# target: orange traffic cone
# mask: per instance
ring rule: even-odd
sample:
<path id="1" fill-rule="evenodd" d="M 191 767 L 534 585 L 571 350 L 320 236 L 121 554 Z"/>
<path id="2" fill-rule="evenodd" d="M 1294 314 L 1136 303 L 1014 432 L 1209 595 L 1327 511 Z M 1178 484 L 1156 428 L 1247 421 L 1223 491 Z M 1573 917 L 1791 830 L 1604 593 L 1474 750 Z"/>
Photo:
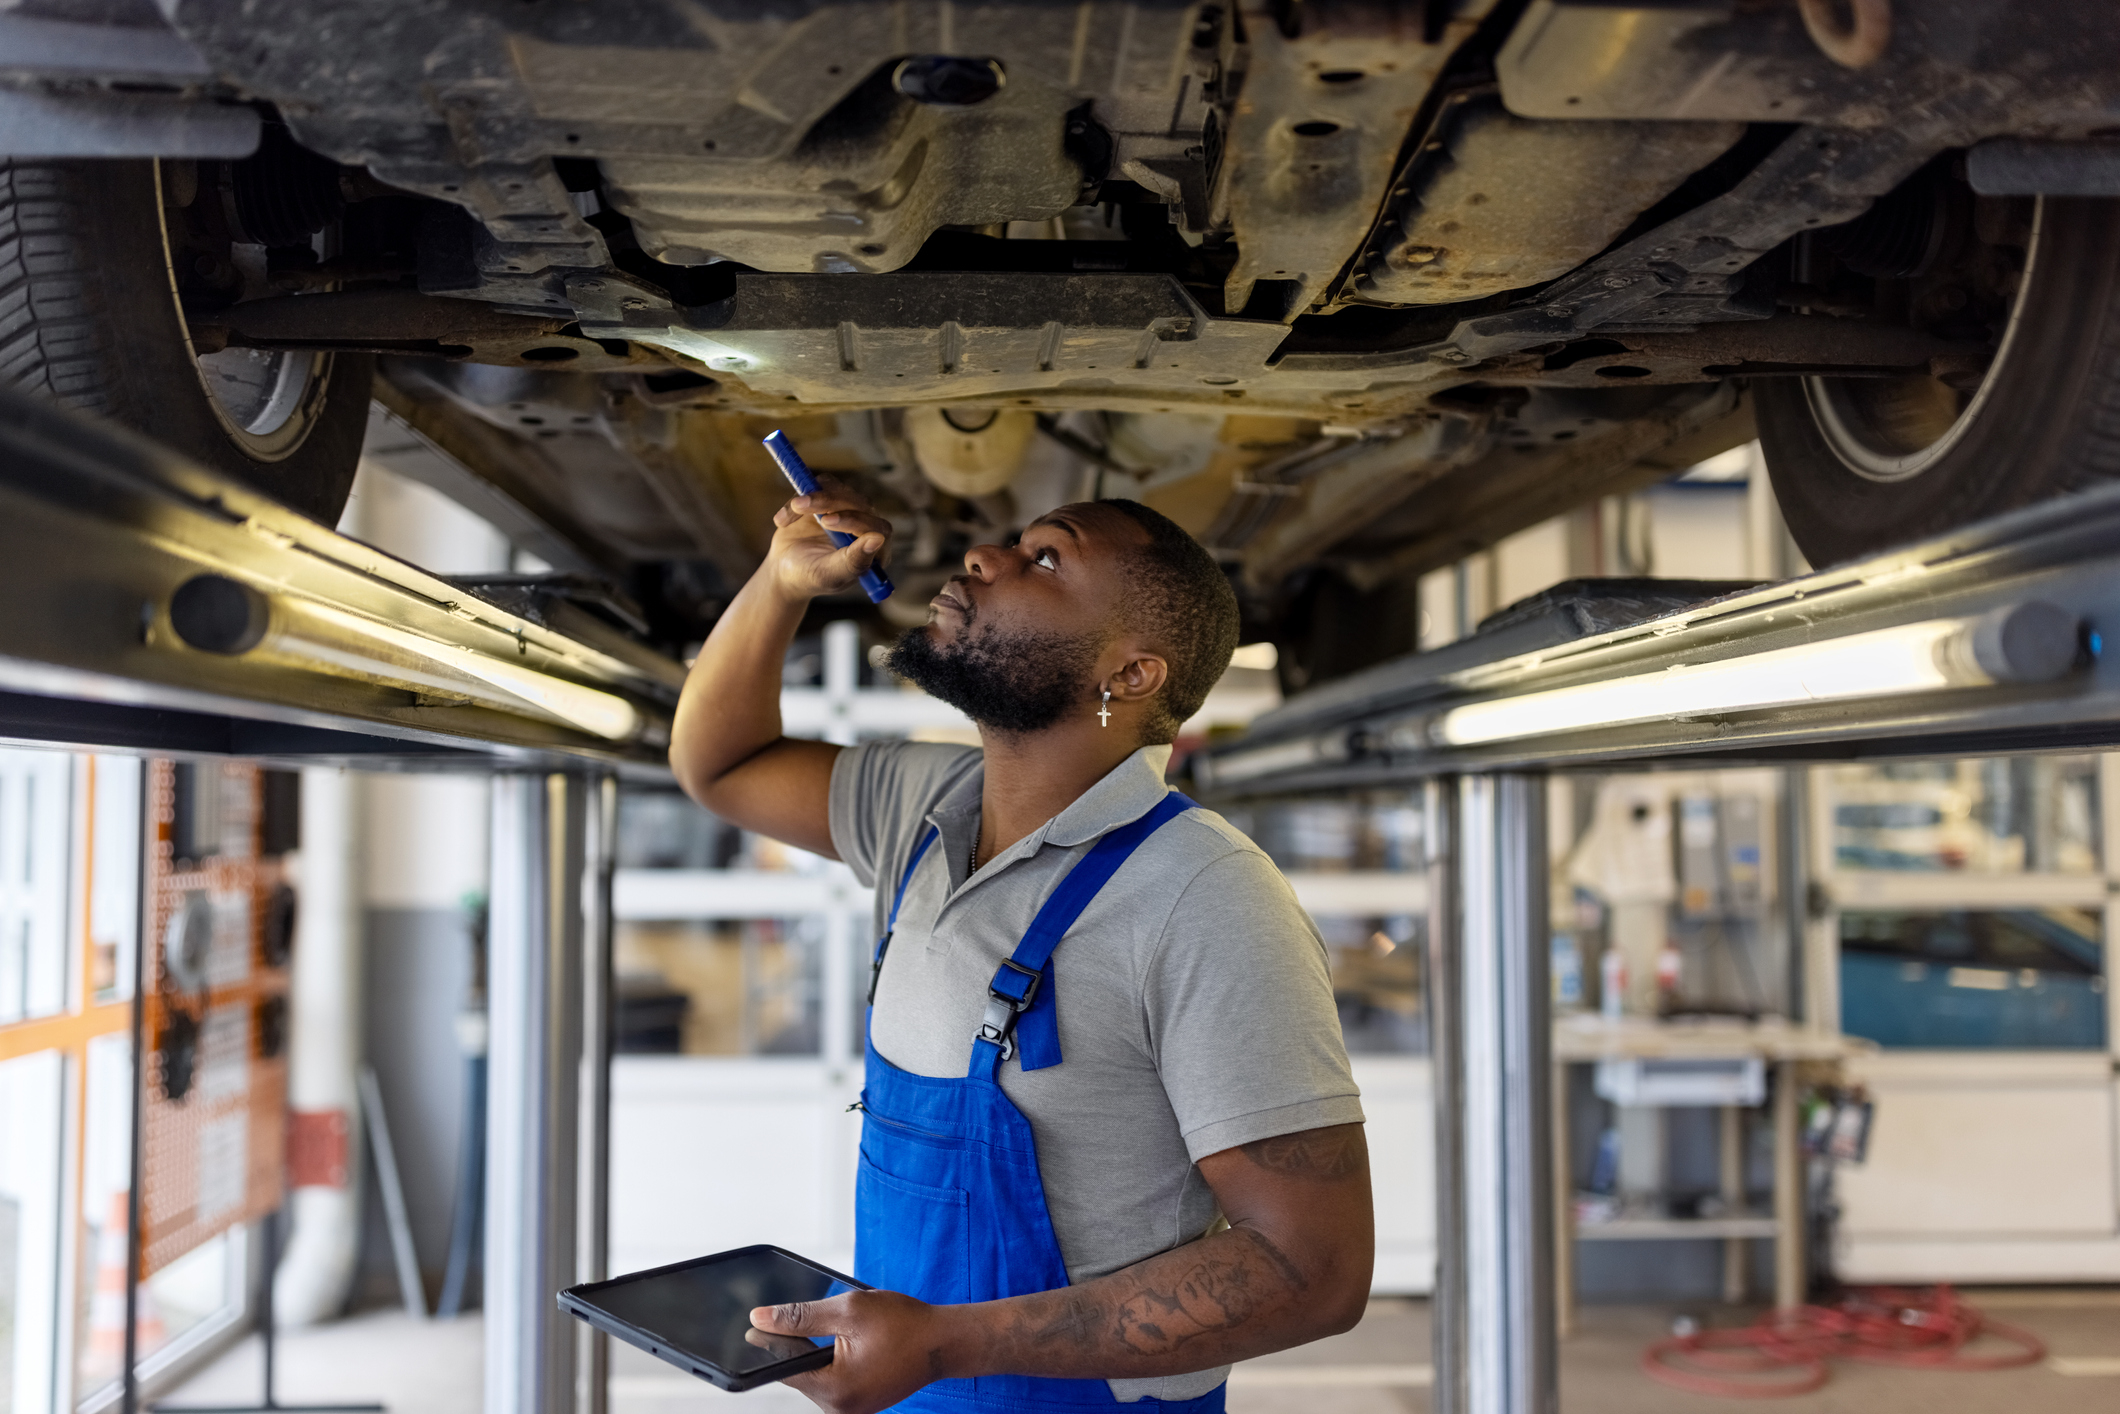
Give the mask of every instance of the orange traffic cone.
<path id="1" fill-rule="evenodd" d="M 114 1192 L 104 1224 L 95 1232 L 96 1278 L 90 1306 L 88 1368 L 84 1373 L 83 1386 L 93 1388 L 121 1376 L 125 1344 L 126 1271 L 129 1245 L 130 1191 Z M 143 1357 L 166 1341 L 166 1333 L 148 1287 L 143 1283 L 137 1292 L 137 1355 Z"/>

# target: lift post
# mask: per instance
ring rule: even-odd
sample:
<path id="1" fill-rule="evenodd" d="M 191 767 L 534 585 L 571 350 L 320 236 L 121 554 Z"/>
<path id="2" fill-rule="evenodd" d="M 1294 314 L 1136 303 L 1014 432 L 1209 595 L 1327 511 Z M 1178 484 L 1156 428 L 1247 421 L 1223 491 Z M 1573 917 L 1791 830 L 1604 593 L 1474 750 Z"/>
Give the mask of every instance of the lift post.
<path id="1" fill-rule="evenodd" d="M 1545 780 L 1537 774 L 1501 773 L 1442 778 L 1428 786 L 1442 872 L 1450 878 L 1433 913 L 1431 989 L 1438 1197 L 1434 1404 L 1437 1414 L 1552 1414 L 1558 1406 L 1553 1290 L 1550 1025 L 1547 937 Z"/>
<path id="2" fill-rule="evenodd" d="M 604 1276 L 608 1223 L 610 920 L 609 894 L 615 790 L 608 776 L 502 774 L 493 780 L 489 980 L 490 1008 L 488 1182 L 485 1273 L 486 1366 L 485 1405 L 490 1414 L 602 1414 L 606 1347 L 555 1305 L 556 1291 Z"/>
<path id="3" fill-rule="evenodd" d="M 1424 832 L 1428 894 L 1427 965 L 1432 1089 L 1434 1110 L 1436 1271 L 1431 1300 L 1433 1378 L 1431 1401 L 1434 1414 L 1467 1414 L 1469 1390 L 1465 1356 L 1468 1313 L 1465 1228 L 1462 940 L 1456 849 L 1460 826 L 1458 793 L 1451 778 L 1438 777 L 1423 784 Z"/>

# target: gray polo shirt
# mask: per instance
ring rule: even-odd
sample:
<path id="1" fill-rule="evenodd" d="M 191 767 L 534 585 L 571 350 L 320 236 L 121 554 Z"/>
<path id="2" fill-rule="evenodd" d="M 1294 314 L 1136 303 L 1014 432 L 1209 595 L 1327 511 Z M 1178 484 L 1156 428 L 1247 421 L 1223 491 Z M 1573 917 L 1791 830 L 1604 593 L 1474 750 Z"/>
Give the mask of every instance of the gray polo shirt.
<path id="1" fill-rule="evenodd" d="M 1014 1059 L 1001 1066 L 1000 1086 L 1033 1127 L 1051 1219 L 1072 1282 L 1097 1278 L 1204 1235 L 1220 1215 L 1195 1163 L 1202 1157 L 1264 1138 L 1364 1119 L 1339 1028 L 1322 940 L 1288 885 L 1262 851 L 1219 816 L 1201 807 L 1167 822 L 1109 879 L 1053 955 L 1063 1064 L 1026 1073 Z M 836 850 L 863 883 L 875 885 L 878 933 L 909 855 L 931 822 L 941 833 L 912 876 L 879 984 L 872 1023 L 876 1049 L 899 1068 L 930 1077 L 964 1076 L 991 978 L 1060 879 L 1104 833 L 1139 818 L 1164 797 L 1168 746 L 1143 747 L 1050 821 L 965 877 L 982 810 L 983 754 L 973 747 L 882 741 L 844 751 L 834 764 L 829 821 Z M 1225 1377 L 1225 1367 L 1184 1376 L 1111 1382 L 1116 1398 L 1194 1399 Z"/>

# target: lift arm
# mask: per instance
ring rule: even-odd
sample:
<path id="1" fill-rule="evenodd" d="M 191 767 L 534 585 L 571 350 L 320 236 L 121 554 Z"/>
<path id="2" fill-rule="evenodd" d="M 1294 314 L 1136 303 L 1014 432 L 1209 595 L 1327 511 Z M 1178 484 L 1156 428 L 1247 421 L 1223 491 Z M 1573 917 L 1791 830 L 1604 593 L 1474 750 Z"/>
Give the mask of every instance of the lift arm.
<path id="1" fill-rule="evenodd" d="M 1405 657 L 1297 697 L 1194 765 L 1198 786 L 1221 797 L 1368 786 L 1465 771 L 1589 765 L 1681 755 L 1701 763 L 1901 755 L 1938 756 L 2109 743 L 2120 731 L 2120 665 L 2103 656 L 2104 635 L 2120 617 L 2120 487 L 2048 502 L 1904 549 L 1771 586 L 1678 585 L 1680 605 L 1637 593 L 1673 594 L 1671 582 L 1583 581 L 1504 613 L 1473 637 L 1432 652 Z"/>
<path id="2" fill-rule="evenodd" d="M 587 760 L 624 771 L 659 775 L 683 668 L 610 632 L 561 633 L 564 615 L 514 611 L 333 531 L 143 439 L 14 392 L 0 389 L 0 602 L 0 736 L 91 745 L 234 753 L 266 757 L 467 764 L 481 754 L 519 767 Z"/>

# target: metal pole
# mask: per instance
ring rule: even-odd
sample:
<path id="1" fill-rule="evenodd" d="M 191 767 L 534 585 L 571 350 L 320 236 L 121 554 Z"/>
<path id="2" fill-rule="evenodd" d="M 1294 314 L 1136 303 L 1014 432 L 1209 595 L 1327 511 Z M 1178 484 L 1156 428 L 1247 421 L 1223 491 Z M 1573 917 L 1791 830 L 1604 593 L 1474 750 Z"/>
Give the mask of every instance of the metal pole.
<path id="1" fill-rule="evenodd" d="M 1434 1378 L 1431 1394 L 1432 1414 L 1466 1414 L 1465 1329 L 1466 1318 L 1463 1135 L 1461 937 L 1455 850 L 1458 822 L 1458 790 L 1454 777 L 1428 781 L 1424 789 L 1426 860 L 1429 886 L 1428 979 L 1436 1167 L 1436 1277 L 1431 1305 Z"/>
<path id="2" fill-rule="evenodd" d="M 1743 1108 L 1725 1105 L 1719 1109 L 1719 1164 L 1720 1188 L 1726 1212 L 1733 1216 L 1742 1216 L 1745 1211 L 1746 1188 L 1744 1159 Z M 1724 1239 L 1722 1285 L 1724 1303 L 1733 1305 L 1741 1303 L 1747 1292 L 1749 1239 L 1732 1237 Z"/>
<path id="3" fill-rule="evenodd" d="M 1557 1345 L 1554 1322 L 1551 1016 L 1547 786 L 1543 775 L 1498 777 L 1497 857 L 1501 865 L 1499 910 L 1502 921 L 1504 1101 L 1511 1332 L 1508 1341 L 1512 1379 L 1510 1408 L 1528 1414 L 1555 1414 L 1558 1407 Z"/>
<path id="4" fill-rule="evenodd" d="M 856 738 L 852 715 L 859 686 L 860 656 L 860 626 L 852 620 L 839 620 L 826 624 L 822 639 L 822 665 L 821 678 L 828 716 L 824 737 L 827 741 L 846 746 L 854 745 Z"/>
<path id="5" fill-rule="evenodd" d="M 1553 1304 L 1556 1339 L 1566 1340 L 1575 1333 L 1576 1311 L 1575 1262 L 1576 1233 L 1573 1209 L 1573 1179 L 1570 1144 L 1569 1069 L 1565 1061 L 1555 1060 L 1550 1067 L 1549 1109 L 1551 1113 L 1552 1238 L 1554 1300 Z"/>
<path id="6" fill-rule="evenodd" d="M 583 943 L 581 1127 L 584 1138 L 580 1170 L 581 1230 L 576 1282 L 596 1281 L 608 1277 L 611 1058 L 614 1046 L 615 1009 L 612 898 L 618 801 L 616 777 L 604 776 L 589 783 L 588 835 L 585 845 L 588 914 Z M 606 1414 L 609 1365 L 609 1337 L 583 1323 L 576 1322 L 582 1378 L 576 1406 L 584 1414 Z"/>
<path id="7" fill-rule="evenodd" d="M 265 1214 L 259 1226 L 263 1249 L 258 1258 L 256 1286 L 262 1369 L 262 1409 L 269 1410 L 276 1408 L 276 1323 L 273 1305 L 274 1276 L 278 1264 L 280 1208 Z"/>
<path id="8" fill-rule="evenodd" d="M 1822 1019 L 1811 1014 L 1807 1004 L 1807 943 L 1811 927 L 1810 908 L 1811 864 L 1807 834 L 1812 824 L 1809 769 L 1801 765 L 1783 769 L 1783 804 L 1777 829 L 1778 882 L 1781 901 L 1785 954 L 1783 1015 L 1811 1026 L 1821 1026 Z"/>
<path id="9" fill-rule="evenodd" d="M 148 963 L 153 900 L 149 885 L 148 851 L 153 840 L 154 761 L 141 762 L 137 841 L 137 907 L 131 993 L 131 1107 L 129 1129 L 126 1254 L 120 1408 L 123 1414 L 137 1414 L 139 1407 L 138 1357 L 139 1287 L 144 1248 L 142 1190 L 145 1177 L 144 1141 L 149 1069 L 146 1048 L 147 979 L 154 974 Z"/>
<path id="10" fill-rule="evenodd" d="M 1552 1414 L 1557 1408 L 1551 1157 L 1550 987 L 1547 931 L 1545 789 L 1543 778 L 1525 775 L 1467 776 L 1456 781 L 1457 833 L 1454 839 L 1461 1028 L 1456 1049 L 1462 1097 L 1456 1149 L 1464 1266 L 1459 1313 L 1464 1404 L 1458 1414 Z"/>
<path id="11" fill-rule="evenodd" d="M 574 1323 L 556 1308 L 553 1295 L 576 1280 L 579 1257 L 583 1026 L 584 886 L 588 791 L 577 777 L 503 775 L 494 779 L 490 924 L 490 1017 L 485 1409 L 491 1414 L 573 1414 L 577 1391 Z"/>
<path id="12" fill-rule="evenodd" d="M 1775 1181 L 1773 1201 L 1777 1238 L 1775 1248 L 1775 1302 L 1777 1310 L 1789 1312 L 1802 1305 L 1806 1296 L 1805 1251 L 1807 1244 L 1804 1193 L 1807 1164 L 1801 1150 L 1798 1105 L 1797 1063 L 1785 1059 L 1776 1066 L 1771 1118 L 1774 1129 Z"/>

